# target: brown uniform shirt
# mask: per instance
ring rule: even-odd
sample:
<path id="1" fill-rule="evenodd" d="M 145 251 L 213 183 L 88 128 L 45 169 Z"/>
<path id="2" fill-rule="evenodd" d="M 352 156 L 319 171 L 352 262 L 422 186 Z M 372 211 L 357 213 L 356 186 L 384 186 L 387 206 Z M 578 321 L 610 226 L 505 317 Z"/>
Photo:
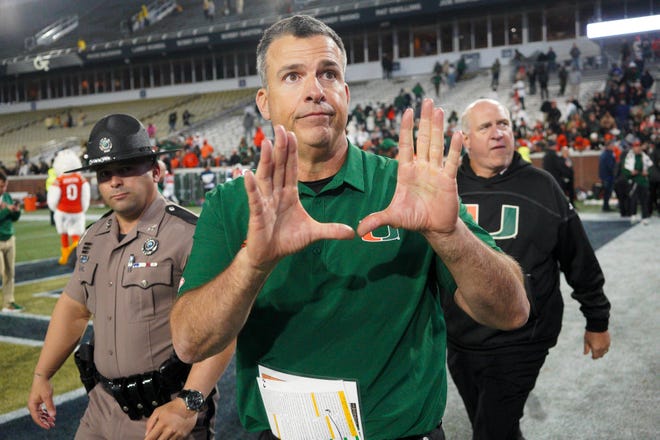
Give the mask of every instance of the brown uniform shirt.
<path id="1" fill-rule="evenodd" d="M 196 220 L 196 215 L 176 205 L 169 204 L 160 195 L 145 211 L 137 226 L 120 241 L 118 237 L 118 224 L 114 212 L 102 218 L 88 229 L 78 245 L 78 255 L 74 272 L 65 289 L 67 295 L 86 306 L 93 315 L 93 324 L 95 336 L 94 360 L 99 373 L 108 378 L 124 377 L 156 370 L 173 352 L 169 319 L 169 313 L 175 301 L 180 280 L 191 249 Z"/>

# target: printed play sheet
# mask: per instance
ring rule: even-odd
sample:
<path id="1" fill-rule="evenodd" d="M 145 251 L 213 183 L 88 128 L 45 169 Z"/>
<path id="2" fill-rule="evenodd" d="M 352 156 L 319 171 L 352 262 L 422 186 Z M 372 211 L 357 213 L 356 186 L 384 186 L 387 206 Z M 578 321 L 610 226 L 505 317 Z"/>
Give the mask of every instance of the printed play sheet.
<path id="1" fill-rule="evenodd" d="M 282 373 L 259 365 L 259 376 L 257 380 L 262 398 L 268 417 L 271 430 L 279 439 L 287 440 L 363 440 L 360 424 L 361 419 L 356 381 L 318 379 Z"/>

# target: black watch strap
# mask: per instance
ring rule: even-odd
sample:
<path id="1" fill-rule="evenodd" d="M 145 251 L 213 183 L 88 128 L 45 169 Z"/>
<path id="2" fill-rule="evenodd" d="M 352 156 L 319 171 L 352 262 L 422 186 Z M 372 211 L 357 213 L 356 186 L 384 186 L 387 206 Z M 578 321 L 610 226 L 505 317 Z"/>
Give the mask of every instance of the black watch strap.
<path id="1" fill-rule="evenodd" d="M 205 410 L 207 406 L 205 399 L 203 395 L 200 391 L 189 389 L 183 389 L 178 395 L 179 398 L 183 399 L 187 409 L 193 411 L 199 412 Z"/>

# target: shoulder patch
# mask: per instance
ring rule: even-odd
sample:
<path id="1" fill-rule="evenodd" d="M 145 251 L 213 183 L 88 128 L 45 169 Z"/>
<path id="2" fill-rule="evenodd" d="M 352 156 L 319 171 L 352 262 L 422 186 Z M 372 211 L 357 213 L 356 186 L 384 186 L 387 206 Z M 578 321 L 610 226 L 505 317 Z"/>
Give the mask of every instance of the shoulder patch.
<path id="1" fill-rule="evenodd" d="M 196 225 L 198 218 L 196 214 L 186 209 L 174 204 L 168 204 L 165 209 L 167 214 L 173 215 L 181 219 L 190 224 Z"/>

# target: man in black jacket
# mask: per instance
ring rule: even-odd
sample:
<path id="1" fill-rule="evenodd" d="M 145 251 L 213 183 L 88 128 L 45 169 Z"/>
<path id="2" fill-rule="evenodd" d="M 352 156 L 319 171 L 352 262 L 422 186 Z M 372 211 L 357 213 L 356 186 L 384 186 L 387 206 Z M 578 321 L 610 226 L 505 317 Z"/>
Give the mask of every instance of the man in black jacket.
<path id="1" fill-rule="evenodd" d="M 515 150 L 509 112 L 496 100 L 480 99 L 469 105 L 461 118 L 467 152 L 459 169 L 457 180 L 459 195 L 481 227 L 489 231 L 501 248 L 519 262 L 527 277 L 529 301 L 532 307 L 528 323 L 517 330 L 505 332 L 479 325 L 460 309 L 449 296 L 442 298 L 448 334 L 448 364 L 452 377 L 465 404 L 473 429 L 473 439 L 523 439 L 519 425 L 526 400 L 533 387 L 550 348 L 555 345 L 561 328 L 563 309 L 559 271 L 563 272 L 569 284 L 574 290 L 572 297 L 579 302 L 587 323 L 584 339 L 584 354 L 591 353 L 593 360 L 604 356 L 610 345 L 608 327 L 610 304 L 603 292 L 604 276 L 578 216 L 551 175 L 525 162 Z"/>

